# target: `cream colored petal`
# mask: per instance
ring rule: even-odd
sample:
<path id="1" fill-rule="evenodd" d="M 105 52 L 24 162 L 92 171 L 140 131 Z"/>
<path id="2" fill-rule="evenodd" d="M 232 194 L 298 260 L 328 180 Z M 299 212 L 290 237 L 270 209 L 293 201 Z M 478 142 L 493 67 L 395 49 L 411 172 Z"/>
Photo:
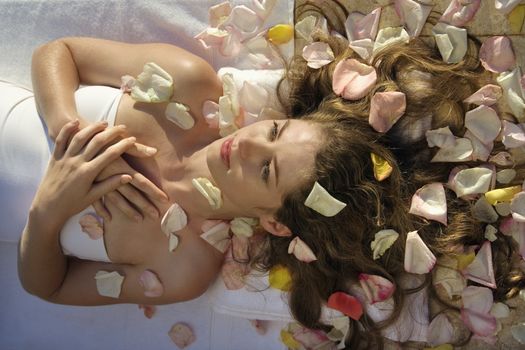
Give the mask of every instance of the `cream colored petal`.
<path id="1" fill-rule="evenodd" d="M 216 102 L 208 100 L 203 103 L 202 112 L 206 122 L 210 128 L 217 129 L 219 128 L 219 106 Z"/>
<path id="2" fill-rule="evenodd" d="M 358 40 L 352 41 L 349 43 L 349 47 L 353 50 L 364 60 L 368 61 L 371 60 L 374 43 L 371 39 L 362 39 Z"/>
<path id="3" fill-rule="evenodd" d="M 436 259 L 434 255 L 420 237 L 416 231 L 408 232 L 405 248 L 404 268 L 406 272 L 417 274 L 425 274 L 430 272 L 435 265 Z"/>
<path id="4" fill-rule="evenodd" d="M 230 237 L 229 235 L 230 225 L 224 222 L 220 222 L 220 223 L 212 227 L 199 236 L 203 239 L 218 250 L 224 253 L 227 249 L 230 243 Z"/>
<path id="5" fill-rule="evenodd" d="M 170 74 L 165 71 L 159 66 L 152 62 L 144 64 L 143 72 L 139 74 L 134 85 L 131 90 L 131 97 L 135 100 L 140 102 L 155 103 L 169 101 L 173 93 L 173 80 Z"/>
<path id="6" fill-rule="evenodd" d="M 507 184 L 511 182 L 515 177 L 517 173 L 516 170 L 512 169 L 504 169 L 498 172 L 497 172 L 496 176 L 498 183 L 505 184 Z"/>
<path id="7" fill-rule="evenodd" d="M 513 197 L 510 203 L 510 208 L 512 215 L 513 219 L 518 222 L 525 222 L 525 192 L 519 192 Z"/>
<path id="8" fill-rule="evenodd" d="M 464 137 L 470 140 L 472 145 L 473 151 L 471 156 L 471 160 L 474 161 L 476 160 L 487 161 L 490 156 L 492 150 L 494 146 L 494 142 L 490 142 L 487 144 L 484 143 L 479 139 L 469 130 L 467 130 L 464 135 Z"/>
<path id="9" fill-rule="evenodd" d="M 482 222 L 489 223 L 493 223 L 497 221 L 499 217 L 497 213 L 486 197 L 483 194 L 476 202 L 472 210 L 472 215 L 478 220 Z"/>
<path id="10" fill-rule="evenodd" d="M 456 142 L 456 138 L 450 130 L 449 126 L 447 126 L 442 128 L 431 130 L 426 131 L 425 135 L 426 135 L 427 142 L 429 147 L 438 147 L 442 148 L 453 147 Z"/>
<path id="11" fill-rule="evenodd" d="M 335 57 L 333 52 L 331 48 L 327 43 L 321 42 L 314 42 L 303 47 L 302 56 L 307 62 L 307 66 L 314 69 L 318 69 L 332 62 Z"/>
<path id="12" fill-rule="evenodd" d="M 228 96 L 230 100 L 231 105 L 230 106 L 232 112 L 234 116 L 238 116 L 240 108 L 239 97 L 238 91 L 232 73 L 225 73 L 221 78 L 223 85 L 223 96 Z"/>
<path id="13" fill-rule="evenodd" d="M 447 267 L 437 264 L 433 271 L 433 282 L 434 286 L 441 285 L 448 295 L 449 299 L 453 299 L 453 297 L 460 295 L 463 290 L 467 284 L 466 280 L 460 272 L 455 268 Z M 457 266 L 457 260 L 456 263 Z"/>
<path id="14" fill-rule="evenodd" d="M 253 228 L 258 225 L 258 220 L 253 218 L 242 217 L 238 217 L 233 219 L 230 223 L 231 227 L 231 231 L 236 235 L 242 237 L 251 237 L 253 234 Z"/>
<path id="15" fill-rule="evenodd" d="M 502 137 L 502 142 L 506 148 L 515 148 L 520 147 L 525 145 L 525 132 L 519 125 L 503 120 L 502 122 L 503 126 Z"/>
<path id="16" fill-rule="evenodd" d="M 472 194 L 484 193 L 488 191 L 490 187 L 493 173 L 491 170 L 485 168 L 477 167 L 459 171 L 454 178 L 454 189 L 458 197 L 461 197 Z"/>
<path id="17" fill-rule="evenodd" d="M 79 220 L 79 225 L 81 226 L 81 230 L 89 236 L 93 240 L 101 239 L 103 237 L 104 231 L 103 225 L 95 214 L 87 214 L 82 216 Z"/>
<path id="18" fill-rule="evenodd" d="M 337 349 L 345 349 L 345 340 L 347 339 L 350 327 L 349 317 L 343 316 L 345 317 L 338 317 L 334 318 L 330 321 L 333 327 L 327 335 L 329 339 L 335 342 L 339 342 L 337 345 Z"/>
<path id="19" fill-rule="evenodd" d="M 478 90 L 473 94 L 463 101 L 466 103 L 470 103 L 478 105 L 483 105 L 490 106 L 496 103 L 498 99 L 502 97 L 502 91 L 501 87 L 493 84 L 487 84 Z"/>
<path id="20" fill-rule="evenodd" d="M 187 325 L 183 323 L 177 323 L 173 325 L 168 334 L 173 342 L 179 349 L 183 349 L 191 344 L 195 341 L 195 336 L 191 328 Z"/>
<path id="21" fill-rule="evenodd" d="M 439 50 L 442 57 L 443 61 L 448 63 L 454 49 L 451 39 L 448 34 L 444 33 L 434 33 L 434 37 Z"/>
<path id="22" fill-rule="evenodd" d="M 488 224 L 485 229 L 484 236 L 486 239 L 492 242 L 496 240 L 497 239 L 497 235 L 495 234 L 499 231 L 492 225 Z"/>
<path id="23" fill-rule="evenodd" d="M 489 313 L 498 319 L 502 319 L 506 318 L 510 316 L 510 311 L 509 307 L 505 304 L 501 302 L 496 302 L 498 303 L 494 303 Z"/>
<path id="24" fill-rule="evenodd" d="M 480 249 L 477 254 L 473 262 L 467 266 L 463 273 L 466 278 L 491 288 L 496 288 L 495 276 L 493 271 L 492 256 L 491 241 L 485 241 Z"/>
<path id="25" fill-rule="evenodd" d="M 520 67 L 516 67 L 515 69 L 509 72 L 502 72 L 496 79 L 499 85 L 502 87 L 504 96 L 511 110 L 520 123 L 525 121 L 525 93 L 522 86 L 521 82 L 522 76 Z"/>
<path id="26" fill-rule="evenodd" d="M 184 228 L 187 224 L 187 218 L 186 214 L 182 208 L 176 203 L 173 203 L 170 207 L 166 212 L 161 220 L 161 229 L 168 238 L 172 232 L 173 233 L 176 232 Z"/>
<path id="27" fill-rule="evenodd" d="M 472 144 L 470 140 L 466 138 L 456 138 L 454 146 L 441 148 L 435 155 L 430 162 L 461 162 L 465 161 L 470 160 L 473 152 L 473 148 Z"/>
<path id="28" fill-rule="evenodd" d="M 467 50 L 467 33 L 466 29 L 457 27 L 439 22 L 432 30 L 437 42 L 438 48 L 443 58 L 446 63 L 456 63 L 461 61 L 465 55 Z M 446 38 L 442 36 L 446 34 Z"/>
<path id="29" fill-rule="evenodd" d="M 192 180 L 192 184 L 208 201 L 212 209 L 219 209 L 222 205 L 221 190 L 213 185 L 209 179 L 203 178 L 196 178 Z"/>
<path id="30" fill-rule="evenodd" d="M 169 251 L 172 252 L 176 249 L 179 243 L 179 239 L 177 235 L 173 234 L 170 234 L 169 237 Z"/>
<path id="31" fill-rule="evenodd" d="M 499 134 L 501 127 L 501 122 L 495 110 L 486 106 L 482 105 L 467 112 L 465 116 L 465 127 L 471 131 L 482 143 L 487 144 L 494 141 Z"/>
<path id="32" fill-rule="evenodd" d="M 299 37 L 300 37 L 309 42 L 312 41 L 312 32 L 314 31 L 316 22 L 317 20 L 315 16 L 310 15 L 297 22 L 295 26 L 295 30 Z"/>
<path id="33" fill-rule="evenodd" d="M 373 259 L 376 260 L 380 257 L 392 246 L 394 242 L 398 239 L 399 235 L 395 230 L 390 229 L 386 229 L 380 231 L 375 234 L 374 239 L 371 243 L 370 247 L 373 253 Z"/>
<path id="34" fill-rule="evenodd" d="M 437 221 L 447 225 L 447 206 L 445 193 L 443 184 L 439 183 L 432 183 L 424 186 L 417 190 L 413 196 L 409 213 L 427 218 L 428 219 Z"/>
<path id="35" fill-rule="evenodd" d="M 514 115 L 518 120 L 518 121 L 523 122 L 525 121 L 525 101 L 517 92 L 513 90 L 510 90 L 506 92 L 507 103 Z"/>
<path id="36" fill-rule="evenodd" d="M 344 208 L 346 207 L 346 203 L 344 203 L 331 196 L 319 183 L 315 182 L 313 187 L 304 204 L 308 207 L 314 210 L 324 216 L 329 217 L 335 216 L 337 214 Z"/>
<path id="37" fill-rule="evenodd" d="M 496 10 L 502 14 L 506 15 L 510 13 L 520 2 L 522 0 L 495 0 L 495 6 Z"/>
<path id="38" fill-rule="evenodd" d="M 153 272 L 149 270 L 144 270 L 139 277 L 139 283 L 144 290 L 144 295 L 148 297 L 158 297 L 162 296 L 164 292 L 164 288 L 162 284 L 157 275 Z"/>
<path id="39" fill-rule="evenodd" d="M 489 162 L 501 166 L 513 166 L 514 162 L 513 158 L 511 154 L 507 152 L 499 152 L 493 156 L 489 157 Z"/>
<path id="40" fill-rule="evenodd" d="M 506 216 L 511 215 L 510 206 L 510 202 L 497 202 L 499 203 L 495 203 L 494 207 L 499 216 Z"/>
<path id="41" fill-rule="evenodd" d="M 410 39 L 409 35 L 403 27 L 387 27 L 380 30 L 377 35 L 376 39 L 374 43 L 373 52 L 374 55 L 379 51 L 388 46 L 395 44 L 408 43 Z"/>
<path id="42" fill-rule="evenodd" d="M 217 27 L 225 21 L 230 14 L 232 9 L 229 1 L 225 1 L 221 3 L 210 7 L 208 11 L 209 19 L 209 23 L 211 27 Z"/>
<path id="43" fill-rule="evenodd" d="M 297 236 L 290 242 L 288 249 L 288 254 L 292 254 L 300 261 L 308 263 L 317 260 L 316 256 L 308 245 Z"/>
<path id="44" fill-rule="evenodd" d="M 418 37 L 434 5 L 425 5 L 412 0 L 394 0 L 395 9 L 401 21 L 405 26 L 410 37 Z"/>
<path id="45" fill-rule="evenodd" d="M 124 280 L 124 276 L 122 276 L 116 271 L 111 272 L 103 271 L 98 271 L 95 276 L 96 284 L 99 295 L 104 296 L 115 298 L 119 298 L 121 291 L 122 284 Z"/>
<path id="46" fill-rule="evenodd" d="M 444 344 L 453 342 L 454 330 L 452 325 L 445 313 L 441 313 L 432 319 L 432 320 L 428 328 L 427 342 L 435 347 Z"/>
<path id="47" fill-rule="evenodd" d="M 165 113 L 167 119 L 175 124 L 182 129 L 185 130 L 191 129 L 194 126 L 195 122 L 190 112 L 189 107 L 181 103 L 172 102 L 167 105 Z"/>

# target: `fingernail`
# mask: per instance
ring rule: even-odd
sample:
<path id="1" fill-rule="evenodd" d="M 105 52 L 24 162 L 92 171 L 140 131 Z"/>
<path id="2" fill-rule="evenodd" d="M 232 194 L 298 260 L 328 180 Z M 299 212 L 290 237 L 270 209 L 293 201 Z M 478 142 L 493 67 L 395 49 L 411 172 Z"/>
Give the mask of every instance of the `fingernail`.
<path id="1" fill-rule="evenodd" d="M 145 147 L 145 153 L 151 156 L 152 155 L 156 154 L 157 153 L 157 149 L 152 147 Z"/>
<path id="2" fill-rule="evenodd" d="M 126 125 L 120 124 L 122 125 L 118 125 L 117 127 L 124 130 L 125 128 L 126 130 Z"/>
<path id="3" fill-rule="evenodd" d="M 121 179 L 121 183 L 124 184 L 131 182 L 132 179 L 131 176 L 127 175 L 129 176 L 123 176 Z"/>
<path id="4" fill-rule="evenodd" d="M 150 210 L 148 211 L 151 217 L 155 219 L 157 219 L 159 216 L 158 212 L 155 210 Z"/>
<path id="5" fill-rule="evenodd" d="M 107 121 L 103 121 L 102 120 L 101 125 L 106 126 L 108 126 L 108 122 Z"/>
<path id="6" fill-rule="evenodd" d="M 129 137 L 128 139 L 130 143 L 132 143 L 136 142 L 136 137 Z"/>

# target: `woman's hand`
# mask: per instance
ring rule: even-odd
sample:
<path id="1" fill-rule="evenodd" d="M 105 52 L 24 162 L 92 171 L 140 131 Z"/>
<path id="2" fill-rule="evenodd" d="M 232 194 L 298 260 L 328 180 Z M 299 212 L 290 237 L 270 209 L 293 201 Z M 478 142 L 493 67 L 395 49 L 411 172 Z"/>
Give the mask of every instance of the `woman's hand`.
<path id="1" fill-rule="evenodd" d="M 81 211 L 106 194 L 114 190 L 123 184 L 130 182 L 132 178 L 129 174 L 121 174 L 112 176 L 100 182 L 95 181 L 100 172 L 134 145 L 135 137 L 124 138 L 115 143 L 114 141 L 124 135 L 125 129 L 121 127 L 107 128 L 107 123 L 96 123 L 88 126 L 79 131 L 79 121 L 68 122 L 57 135 L 55 147 L 45 175 L 40 185 L 32 205 L 32 212 L 43 214 L 46 219 L 46 224 L 59 229 L 67 219 Z"/>

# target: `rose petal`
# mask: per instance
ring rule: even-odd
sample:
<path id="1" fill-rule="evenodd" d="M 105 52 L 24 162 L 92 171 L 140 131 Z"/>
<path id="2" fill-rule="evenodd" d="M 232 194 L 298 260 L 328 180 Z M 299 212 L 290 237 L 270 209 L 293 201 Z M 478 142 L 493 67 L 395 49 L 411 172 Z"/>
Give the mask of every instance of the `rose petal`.
<path id="1" fill-rule="evenodd" d="M 513 219 L 518 222 L 525 222 L 525 192 L 518 192 L 512 199 L 510 203 L 510 208 L 512 215 Z"/>
<path id="2" fill-rule="evenodd" d="M 154 315 L 156 311 L 156 306 L 154 305 L 147 305 L 142 304 L 138 305 L 139 309 L 142 309 L 145 317 L 149 319 L 151 319 Z"/>
<path id="3" fill-rule="evenodd" d="M 361 286 L 364 291 L 369 303 L 372 304 L 386 300 L 391 297 L 395 290 L 395 287 L 392 282 L 385 278 L 377 275 L 372 275 L 361 273 L 359 276 L 359 281 Z"/>
<path id="4" fill-rule="evenodd" d="M 250 324 L 254 327 L 257 333 L 261 335 L 265 335 L 267 331 L 267 321 L 263 320 L 259 320 L 255 319 L 256 320 L 249 320 Z"/>
<path id="5" fill-rule="evenodd" d="M 491 241 L 485 241 L 480 249 L 477 254 L 473 262 L 467 266 L 463 273 L 466 278 L 491 288 L 496 288 L 495 278 L 493 269 L 492 258 Z"/>
<path id="6" fill-rule="evenodd" d="M 177 323 L 172 326 L 169 332 L 169 336 L 173 342 L 178 348 L 182 349 L 193 343 L 195 341 L 195 337 L 193 332 L 189 326 L 183 323 Z"/>
<path id="7" fill-rule="evenodd" d="M 141 102 L 154 103 L 170 101 L 169 100 L 173 94 L 173 80 L 170 74 L 168 73 L 155 63 L 149 62 L 144 65 L 143 72 L 139 74 L 134 85 L 131 90 L 131 97 L 135 100 Z"/>
<path id="8" fill-rule="evenodd" d="M 431 271 L 435 264 L 436 260 L 435 256 L 425 244 L 416 231 L 408 232 L 405 248 L 404 268 L 406 272 L 418 274 L 425 274 Z"/>
<path id="9" fill-rule="evenodd" d="M 501 98 L 502 93 L 502 89 L 498 86 L 493 84 L 487 84 L 478 90 L 473 94 L 463 101 L 466 103 L 470 103 L 478 105 L 483 105 L 490 106 L 496 103 L 499 98 Z"/>
<path id="10" fill-rule="evenodd" d="M 190 111 L 189 107 L 183 104 L 174 102 L 168 104 L 166 108 L 165 113 L 167 119 L 175 124 L 182 129 L 185 130 L 191 129 L 194 126 L 195 122 L 193 118 L 189 112 Z"/>
<path id="11" fill-rule="evenodd" d="M 119 298 L 123 281 L 124 281 L 124 276 L 122 276 L 116 271 L 111 272 L 103 271 L 98 271 L 95 276 L 96 284 L 99 295 L 114 298 Z"/>
<path id="12" fill-rule="evenodd" d="M 493 295 L 491 290 L 485 287 L 472 286 L 468 286 L 463 290 L 462 294 L 462 298 L 463 308 L 467 309 L 483 314 L 489 313 L 493 305 Z"/>
<path id="13" fill-rule="evenodd" d="M 513 166 L 514 162 L 511 155 L 507 152 L 499 152 L 493 156 L 489 158 L 489 162 L 496 164 L 500 166 Z"/>
<path id="14" fill-rule="evenodd" d="M 499 216 L 507 216 L 511 215 L 510 208 L 510 203 L 508 202 L 499 202 L 494 205 L 494 207 Z"/>
<path id="15" fill-rule="evenodd" d="M 355 59 L 346 59 L 339 62 L 334 69 L 333 76 L 332 86 L 334 93 L 348 100 L 357 100 L 365 96 L 373 87 L 377 79 L 377 75 L 374 68 L 365 64 L 361 63 Z"/>
<path id="16" fill-rule="evenodd" d="M 224 27 L 227 35 L 223 37 L 221 42 L 217 47 L 220 54 L 226 57 L 233 57 L 237 56 L 240 52 L 242 47 L 242 33 L 234 26 L 229 25 Z"/>
<path id="17" fill-rule="evenodd" d="M 317 19 L 315 16 L 310 15 L 297 22 L 295 25 L 295 30 L 299 37 L 300 37 L 309 42 L 313 39 L 311 37 L 315 27 L 315 26 Z"/>
<path id="18" fill-rule="evenodd" d="M 99 220 L 98 216 L 94 214 L 84 214 L 79 220 L 79 224 L 81 227 L 82 232 L 86 233 L 92 240 L 96 240 L 102 238 L 104 233 L 104 229 L 102 224 Z"/>
<path id="19" fill-rule="evenodd" d="M 525 345 L 525 322 L 523 322 L 512 326 L 511 328 L 511 332 L 514 339 L 520 343 Z"/>
<path id="20" fill-rule="evenodd" d="M 437 346 L 442 344 L 449 343 L 453 342 L 454 330 L 452 325 L 447 316 L 443 312 L 435 317 L 431 322 L 428 329 L 427 342 L 433 346 Z"/>
<path id="21" fill-rule="evenodd" d="M 508 187 L 492 190 L 486 193 L 485 194 L 485 198 L 486 196 L 488 202 L 492 205 L 494 205 L 498 202 L 504 202 L 511 201 L 515 194 L 516 194 L 522 190 L 521 186 L 511 186 L 509 187 Z"/>
<path id="22" fill-rule="evenodd" d="M 245 237 L 251 237 L 253 234 L 253 227 L 257 225 L 258 224 L 258 220 L 253 218 L 241 217 L 237 217 L 239 218 L 235 218 L 230 222 L 231 228 L 232 233 L 233 233 L 238 236 Z"/>
<path id="23" fill-rule="evenodd" d="M 131 92 L 132 87 L 136 84 L 136 82 L 135 78 L 129 75 L 125 75 L 121 77 L 121 84 L 120 88 L 123 92 L 127 92 L 127 93 Z"/>
<path id="24" fill-rule="evenodd" d="M 471 20 L 479 9 L 482 0 L 471 0 L 467 1 L 459 0 L 452 0 L 451 2 L 443 14 L 439 21 L 448 23 L 455 26 L 463 26 Z"/>
<path id="25" fill-rule="evenodd" d="M 496 240 L 497 238 L 496 234 L 498 231 L 495 227 L 489 224 L 489 225 L 486 226 L 484 234 L 484 237 L 488 240 L 492 242 Z"/>
<path id="26" fill-rule="evenodd" d="M 331 196 L 319 183 L 315 182 L 315 183 L 312 189 L 304 203 L 308 207 L 314 210 L 324 216 L 329 217 L 335 216 L 338 213 L 344 208 L 346 207 L 346 203 L 344 203 Z"/>
<path id="27" fill-rule="evenodd" d="M 525 145 L 525 133 L 523 129 L 519 125 L 503 120 L 502 141 L 506 148 L 516 148 Z"/>
<path id="28" fill-rule="evenodd" d="M 373 259 L 376 260 L 380 257 L 392 246 L 394 242 L 398 239 L 399 235 L 395 230 L 390 229 L 386 229 L 380 231 L 375 234 L 374 239 L 371 243 L 370 246 L 373 252 Z"/>
<path id="29" fill-rule="evenodd" d="M 432 30 L 439 50 L 445 63 L 457 63 L 461 61 L 465 55 L 467 50 L 467 32 L 465 29 L 439 22 Z"/>
<path id="30" fill-rule="evenodd" d="M 473 151 L 471 155 L 471 160 L 475 161 L 476 160 L 487 161 L 494 146 L 493 142 L 484 143 L 478 138 L 468 129 L 463 136 L 471 141 Z"/>
<path id="31" fill-rule="evenodd" d="M 211 27 L 219 27 L 227 18 L 230 14 L 232 9 L 229 1 L 226 1 L 219 4 L 210 7 L 208 11 L 209 17 L 209 23 Z"/>
<path id="32" fill-rule="evenodd" d="M 412 0 L 394 0 L 394 4 L 396 12 L 399 17 L 401 21 L 405 26 L 410 37 L 418 37 L 434 5 L 424 5 Z"/>
<path id="33" fill-rule="evenodd" d="M 520 2 L 520 0 L 495 0 L 495 6 L 496 10 L 502 14 L 506 15 L 512 11 Z"/>
<path id="34" fill-rule="evenodd" d="M 383 133 L 387 132 L 399 119 L 404 114 L 406 107 L 406 97 L 404 93 L 395 91 L 390 91 L 388 92 L 381 92 L 375 93 L 371 100 L 369 119 L 369 124 L 377 131 Z"/>
<path id="35" fill-rule="evenodd" d="M 149 270 L 145 270 L 139 277 L 139 284 L 143 287 L 144 291 L 144 295 L 148 297 L 159 297 L 163 295 L 164 291 L 163 285 L 155 273 Z"/>
<path id="36" fill-rule="evenodd" d="M 520 6 L 515 8 L 507 15 L 507 19 L 509 24 L 510 30 L 513 33 L 518 33 L 522 30 L 521 29 L 523 26 L 525 18 L 525 6 Z M 517 2 L 520 0 L 511 0 Z"/>
<path id="37" fill-rule="evenodd" d="M 328 338 L 333 341 L 338 342 L 337 349 L 345 349 L 345 341 L 348 335 L 350 327 L 349 317 L 337 317 L 330 320 L 333 327 L 327 335 Z"/>
<path id="38" fill-rule="evenodd" d="M 268 40 L 274 44 L 277 45 L 285 44 L 286 43 L 293 39 L 294 31 L 292 26 L 288 24 L 279 24 L 274 26 L 268 30 Z"/>
<path id="39" fill-rule="evenodd" d="M 292 254 L 300 261 L 308 263 L 317 260 L 316 256 L 308 245 L 297 236 L 290 242 L 288 249 L 288 254 Z"/>
<path id="40" fill-rule="evenodd" d="M 172 232 L 173 233 L 176 232 L 184 228 L 187 224 L 187 218 L 186 214 L 182 208 L 176 203 L 173 203 L 170 207 L 166 212 L 161 220 L 161 229 L 168 238 Z"/>
<path id="41" fill-rule="evenodd" d="M 317 69 L 328 64 L 333 61 L 335 57 L 333 51 L 327 43 L 321 42 L 315 42 L 308 45 L 303 48 L 302 57 L 308 62 L 307 65 L 312 68 Z"/>
<path id="42" fill-rule="evenodd" d="M 194 38 L 198 40 L 202 46 L 206 49 L 215 48 L 220 48 L 225 40 L 230 34 L 225 30 L 217 28 L 207 28 L 194 37 Z"/>
<path id="43" fill-rule="evenodd" d="M 500 73 L 508 70 L 515 66 L 516 60 L 511 42 L 507 36 L 495 36 L 486 39 L 481 46 L 479 53 L 479 58 L 483 66 L 490 71 Z"/>
<path id="44" fill-rule="evenodd" d="M 325 333 L 321 330 L 308 329 L 308 328 L 302 326 L 297 323 L 292 323 L 289 329 L 293 335 L 294 339 L 298 341 L 305 349 L 313 349 L 322 348 L 323 345 L 332 345 Z"/>
<path id="45" fill-rule="evenodd" d="M 355 320 L 359 320 L 363 313 L 363 309 L 361 304 L 358 299 L 350 295 L 343 292 L 336 292 L 331 294 L 327 302 L 328 307 L 339 311 L 346 315 Z"/>
<path id="46" fill-rule="evenodd" d="M 276 265 L 270 269 L 269 274 L 269 285 L 273 288 L 278 289 L 284 291 L 289 291 L 291 288 L 292 280 L 291 275 L 289 271 L 286 267 L 280 265 Z"/>
<path id="47" fill-rule="evenodd" d="M 461 197 L 473 194 L 483 193 L 487 192 L 490 188 L 492 177 L 493 174 L 491 170 L 485 168 L 477 167 L 475 168 L 465 169 L 458 172 L 453 179 L 454 186 L 454 190 L 457 196 Z"/>
<path id="48" fill-rule="evenodd" d="M 278 0 L 253 0 L 252 2 L 252 6 L 254 10 L 260 18 L 264 21 L 271 13 L 277 1 Z"/>
<path id="49" fill-rule="evenodd" d="M 228 290 L 237 290 L 243 288 L 245 285 L 245 277 L 249 271 L 248 264 L 237 261 L 235 260 L 240 258 L 236 256 L 234 257 L 232 246 L 230 245 L 221 268 L 221 276 L 223 281 L 225 285 Z"/>
<path id="50" fill-rule="evenodd" d="M 434 156 L 430 162 L 461 162 L 466 161 L 470 159 L 473 153 L 473 148 L 472 143 L 469 139 L 465 138 L 457 138 L 455 141 L 454 146 L 441 148 Z"/>
<path id="51" fill-rule="evenodd" d="M 489 223 L 495 223 L 498 219 L 498 215 L 494 208 L 488 200 L 484 194 L 476 202 L 472 210 L 473 217 L 482 222 Z"/>
<path id="52" fill-rule="evenodd" d="M 202 113 L 205 119 L 205 120 L 210 128 L 217 129 L 219 128 L 219 105 L 213 101 L 208 100 L 203 103 L 203 108 Z"/>
<path id="53" fill-rule="evenodd" d="M 230 226 L 227 222 L 221 222 L 212 227 L 201 234 L 200 237 L 215 248 L 223 253 L 226 251 L 230 243 L 230 238 L 229 234 Z"/>
<path id="54" fill-rule="evenodd" d="M 465 116 L 465 127 L 471 131 L 480 141 L 486 144 L 493 142 L 498 135 L 501 129 L 501 122 L 495 110 L 486 106 L 482 105 L 467 112 Z"/>
<path id="55" fill-rule="evenodd" d="M 357 12 L 353 12 L 349 14 L 345 22 L 346 35 L 350 43 L 351 42 L 363 39 L 371 39 L 372 41 L 376 38 L 381 11 L 381 7 L 375 9 L 365 16 L 364 14 Z"/>
<path id="56" fill-rule="evenodd" d="M 443 185 L 440 183 L 432 183 L 424 186 L 417 190 L 415 194 L 413 195 L 410 208 L 409 213 L 421 216 L 430 220 L 434 220 L 447 225 L 447 206 L 445 193 Z"/>
<path id="57" fill-rule="evenodd" d="M 410 39 L 409 35 L 403 27 L 389 27 L 380 29 L 375 40 L 373 50 L 373 54 L 376 55 L 379 51 L 388 46 L 398 44 L 404 43 L 408 43 Z"/>
<path id="58" fill-rule="evenodd" d="M 269 96 L 268 91 L 264 87 L 257 84 L 245 81 L 242 87 L 239 92 L 239 102 L 245 112 L 256 114 L 258 115 L 264 107 L 268 104 Z"/>
<path id="59" fill-rule="evenodd" d="M 378 181 L 382 181 L 388 178 L 391 174 L 393 170 L 392 166 L 383 158 L 374 153 L 371 153 L 371 159 L 373 166 L 373 170 L 375 179 Z"/>
<path id="60" fill-rule="evenodd" d="M 449 126 L 441 128 L 432 130 L 428 130 L 425 134 L 427 141 L 429 147 L 437 147 L 444 148 L 451 147 L 455 146 L 456 142 L 456 138 L 450 130 Z"/>
<path id="61" fill-rule="evenodd" d="M 436 286 L 441 285 L 444 289 L 451 300 L 454 296 L 461 295 L 461 293 L 466 286 L 466 281 L 462 274 L 455 268 L 445 266 L 441 266 L 438 262 L 438 264 L 433 270 L 433 284 Z"/>
<path id="62" fill-rule="evenodd" d="M 349 43 L 349 47 L 357 53 L 363 60 L 367 60 L 368 61 L 372 56 L 373 49 L 374 43 L 371 39 L 359 39 L 361 40 L 356 40 Z"/>
<path id="63" fill-rule="evenodd" d="M 505 304 L 501 302 L 496 302 L 498 303 L 494 303 L 489 313 L 498 319 L 502 319 L 506 318 L 510 316 L 510 311 L 509 307 Z"/>
<path id="64" fill-rule="evenodd" d="M 208 179 L 204 178 L 196 178 L 192 180 L 192 185 L 206 198 L 212 209 L 219 209 L 222 205 L 221 190 L 213 185 Z"/>
<path id="65" fill-rule="evenodd" d="M 177 235 L 173 234 L 170 234 L 169 237 L 168 247 L 170 252 L 173 252 L 177 247 L 179 243 L 179 239 Z"/>
<path id="66" fill-rule="evenodd" d="M 489 314 L 483 314 L 467 309 L 461 309 L 461 316 L 464 323 L 471 331 L 477 335 L 482 336 L 489 336 L 493 334 L 496 330 L 496 321 L 495 317 Z"/>
<path id="67" fill-rule="evenodd" d="M 502 72 L 496 79 L 499 85 L 502 87 L 506 101 L 512 112 L 518 120 L 521 122 L 525 121 L 525 94 L 521 82 L 522 77 L 520 67 L 516 67 L 515 69 L 510 72 Z"/>
<path id="68" fill-rule="evenodd" d="M 243 5 L 238 5 L 233 7 L 230 14 L 228 18 L 223 25 L 227 26 L 231 25 L 243 35 L 250 34 L 254 33 L 258 28 L 261 24 L 261 20 L 253 10 Z"/>

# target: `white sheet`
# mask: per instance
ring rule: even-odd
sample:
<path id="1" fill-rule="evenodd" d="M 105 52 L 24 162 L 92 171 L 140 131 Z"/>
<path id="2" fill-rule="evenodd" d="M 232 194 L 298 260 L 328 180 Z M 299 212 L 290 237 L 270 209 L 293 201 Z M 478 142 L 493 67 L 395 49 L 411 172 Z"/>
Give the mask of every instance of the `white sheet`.
<path id="1" fill-rule="evenodd" d="M 264 336 L 258 335 L 246 319 L 220 314 L 213 311 L 207 294 L 190 302 L 158 307 L 157 313 L 152 320 L 146 319 L 136 305 L 121 305 L 88 308 L 53 305 L 31 296 L 23 291 L 18 281 L 16 267 L 16 243 L 4 239 L 0 222 L 0 278 L 1 284 L 0 349 L 127 349 L 172 349 L 176 348 L 167 335 L 171 325 L 177 322 L 185 322 L 193 328 L 197 339 L 188 349 L 285 349 L 278 339 L 283 322 L 273 321 L 268 324 L 268 333 Z M 223 66 L 238 66 L 236 58 L 228 59 L 204 50 L 192 37 L 208 26 L 208 8 L 222 0 L 0 0 L 0 79 L 11 81 L 30 87 L 31 83 L 30 72 L 31 53 L 39 45 L 62 36 L 90 36 L 132 42 L 163 42 L 176 44 L 204 58 L 216 68 Z M 293 15 L 293 0 L 278 0 L 276 7 L 264 26 L 280 23 L 291 23 Z M 250 4 L 251 0 L 233 0 L 231 4 Z M 0 199 L 0 211 L 9 204 Z"/>

